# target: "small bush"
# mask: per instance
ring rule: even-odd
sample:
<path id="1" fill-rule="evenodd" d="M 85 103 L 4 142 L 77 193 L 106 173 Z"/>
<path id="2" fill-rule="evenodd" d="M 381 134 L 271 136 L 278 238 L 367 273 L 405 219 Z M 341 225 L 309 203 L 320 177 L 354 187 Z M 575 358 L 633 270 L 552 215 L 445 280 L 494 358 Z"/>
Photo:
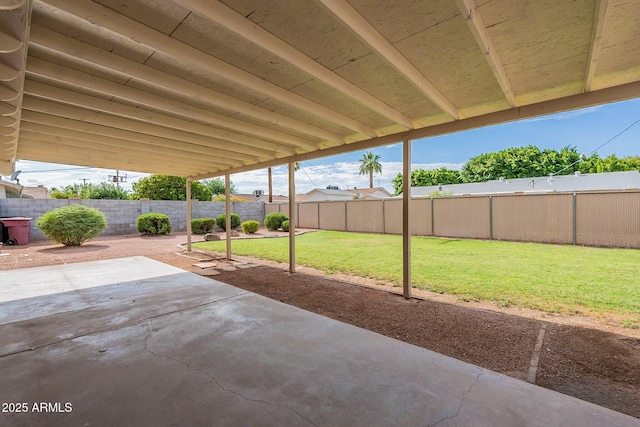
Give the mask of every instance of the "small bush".
<path id="1" fill-rule="evenodd" d="M 241 224 L 242 229 L 245 234 L 251 234 L 255 233 L 259 230 L 260 226 L 260 225 L 258 221 L 248 220 L 250 221 L 246 221 Z"/>
<path id="2" fill-rule="evenodd" d="M 266 214 L 264 222 L 266 228 L 270 231 L 274 231 L 278 230 L 281 226 L 283 221 L 288 220 L 288 217 L 284 214 L 277 212 Z"/>
<path id="3" fill-rule="evenodd" d="M 226 231 L 226 214 L 222 214 L 216 218 L 216 225 L 221 229 Z M 230 218 L 231 216 L 231 228 L 233 229 L 239 226 L 240 226 L 241 220 L 239 215 L 235 213 L 231 213 Z"/>
<path id="4" fill-rule="evenodd" d="M 283 231 L 285 232 L 289 232 L 289 222 L 290 221 L 286 220 L 282 222 L 281 226 Z"/>
<path id="5" fill-rule="evenodd" d="M 171 233 L 172 228 L 170 220 L 168 216 L 160 213 L 149 213 L 140 215 L 137 219 L 136 227 L 139 232 L 148 235 L 162 235 Z"/>
<path id="6" fill-rule="evenodd" d="M 46 237 L 66 246 L 80 246 L 83 242 L 94 238 L 104 231 L 107 226 L 106 218 L 104 213 L 95 209 L 80 205 L 74 204 L 52 210 L 45 213 L 37 220 L 36 224 L 42 231 Z"/>
<path id="7" fill-rule="evenodd" d="M 197 219 L 192 219 L 191 223 L 191 227 L 192 233 L 197 234 L 205 234 L 211 232 L 217 221 L 213 218 L 195 218 Z"/>

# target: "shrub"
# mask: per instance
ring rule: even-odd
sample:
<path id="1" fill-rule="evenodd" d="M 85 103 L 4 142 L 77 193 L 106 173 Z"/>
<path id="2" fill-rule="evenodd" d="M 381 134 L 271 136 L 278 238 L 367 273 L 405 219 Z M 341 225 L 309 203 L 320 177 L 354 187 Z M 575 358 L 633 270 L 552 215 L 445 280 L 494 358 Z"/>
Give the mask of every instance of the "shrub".
<path id="1" fill-rule="evenodd" d="M 241 224 L 243 232 L 246 234 L 251 234 L 256 233 L 259 229 L 260 225 L 258 221 L 248 220 L 250 221 L 246 221 Z"/>
<path id="2" fill-rule="evenodd" d="M 264 222 L 266 228 L 270 231 L 274 231 L 278 230 L 281 226 L 283 221 L 288 220 L 288 217 L 284 214 L 277 212 L 266 214 Z"/>
<path id="3" fill-rule="evenodd" d="M 107 226 L 106 218 L 104 213 L 95 209 L 80 205 L 74 204 L 52 210 L 45 213 L 37 220 L 36 224 L 42 231 L 46 237 L 66 246 L 80 246 L 83 242 L 94 238 L 104 231 Z"/>
<path id="4" fill-rule="evenodd" d="M 226 214 L 220 214 L 216 219 L 216 225 L 223 230 L 226 230 Z M 230 218 L 231 216 L 231 227 L 232 229 L 237 227 L 240 226 L 241 220 L 239 215 L 235 213 L 231 213 Z"/>
<path id="5" fill-rule="evenodd" d="M 170 220 L 168 216 L 160 213 L 149 213 L 140 215 L 137 219 L 136 227 L 139 232 L 148 235 L 159 235 L 168 234 L 171 232 L 172 228 Z"/>
<path id="6" fill-rule="evenodd" d="M 205 234 L 211 232 L 217 221 L 213 218 L 195 218 L 197 219 L 192 219 L 191 223 L 191 227 L 192 233 L 197 234 Z"/>
<path id="7" fill-rule="evenodd" d="M 290 221 L 286 220 L 282 222 L 281 226 L 283 231 L 285 232 L 289 232 L 289 222 Z"/>

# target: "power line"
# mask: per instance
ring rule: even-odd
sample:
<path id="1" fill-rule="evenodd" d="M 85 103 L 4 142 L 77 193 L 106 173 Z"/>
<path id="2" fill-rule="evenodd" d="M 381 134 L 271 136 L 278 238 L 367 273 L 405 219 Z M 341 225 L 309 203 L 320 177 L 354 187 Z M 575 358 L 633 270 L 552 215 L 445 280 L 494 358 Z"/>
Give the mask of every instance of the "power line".
<path id="1" fill-rule="evenodd" d="M 620 132 L 596 148 L 584 156 L 586 157 L 591 155 L 595 153 L 602 148 L 625 133 L 639 123 L 640 123 L 640 118 Z M 572 167 L 584 159 L 580 155 L 580 158 L 571 164 L 556 172 L 551 175 L 558 176 L 564 171 Z M 537 181 L 532 180 L 532 185 L 545 179 L 546 178 L 541 178 Z"/>
<path id="2" fill-rule="evenodd" d="M 317 186 L 310 177 L 307 173 L 305 169 L 303 167 L 301 163 L 299 163 L 300 168 L 304 173 L 307 177 L 307 178 L 312 184 L 316 189 L 317 187 Z"/>

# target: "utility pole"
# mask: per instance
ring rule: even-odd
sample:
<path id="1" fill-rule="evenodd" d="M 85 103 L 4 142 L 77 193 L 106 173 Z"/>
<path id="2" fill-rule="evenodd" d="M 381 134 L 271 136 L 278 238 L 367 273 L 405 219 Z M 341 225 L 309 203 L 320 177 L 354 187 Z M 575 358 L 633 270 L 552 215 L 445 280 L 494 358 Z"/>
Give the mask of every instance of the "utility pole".
<path id="1" fill-rule="evenodd" d="M 83 181 L 83 184 L 81 185 L 86 186 L 86 182 L 91 180 L 89 179 L 87 179 L 83 178 L 78 180 Z"/>
<path id="2" fill-rule="evenodd" d="M 109 175 L 109 179 L 110 178 L 112 182 L 116 183 L 116 184 L 119 189 L 119 184 L 125 182 L 126 182 L 127 176 L 127 175 L 122 176 L 120 175 L 119 174 L 119 170 L 116 170 L 116 175 Z"/>

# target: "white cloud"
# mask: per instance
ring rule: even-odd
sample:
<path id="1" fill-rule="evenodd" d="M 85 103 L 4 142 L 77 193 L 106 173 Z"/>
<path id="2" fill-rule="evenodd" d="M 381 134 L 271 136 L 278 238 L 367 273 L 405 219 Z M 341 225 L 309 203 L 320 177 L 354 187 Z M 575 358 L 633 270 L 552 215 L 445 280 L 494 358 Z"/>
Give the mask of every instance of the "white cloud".
<path id="1" fill-rule="evenodd" d="M 23 170 L 19 178 L 21 184 L 31 186 L 43 185 L 48 188 L 55 187 L 61 187 L 76 183 L 82 183 L 84 178 L 89 183 L 97 184 L 101 182 L 107 182 L 116 171 L 106 169 L 86 168 L 55 164 L 37 162 L 19 161 L 16 170 Z M 369 187 L 369 175 L 359 175 L 360 162 L 341 162 L 316 165 L 303 162 L 300 170 L 296 172 L 296 193 L 306 193 L 315 188 L 325 188 L 330 185 L 335 185 L 342 189 L 365 188 Z M 249 194 L 256 190 L 262 190 L 266 194 L 268 190 L 268 178 L 267 169 L 261 169 L 232 175 L 231 180 L 238 193 Z M 380 186 L 386 188 L 389 192 L 393 192 L 392 182 L 396 175 L 402 171 L 402 162 L 380 162 L 382 167 L 382 173 L 374 174 L 374 186 Z M 273 192 L 277 195 L 288 195 L 288 171 L 286 166 L 272 167 Z M 433 169 L 443 167 L 454 169 L 460 169 L 463 164 L 441 163 L 413 163 L 410 169 Z M 122 188 L 131 189 L 131 184 L 148 175 L 143 173 L 120 171 L 123 175 L 127 174 L 127 182 L 122 184 Z"/>
<path id="2" fill-rule="evenodd" d="M 336 185 L 342 189 L 365 188 L 369 187 L 369 175 L 359 175 L 360 162 L 340 162 L 332 164 L 312 165 L 306 165 L 303 161 L 301 170 L 296 172 L 296 193 L 306 193 L 315 188 L 325 188 L 329 185 Z M 268 181 L 266 169 L 233 175 L 231 179 L 239 193 L 251 193 L 255 190 L 263 190 L 266 194 L 268 190 Z M 381 186 L 393 193 L 392 181 L 402 170 L 402 162 L 381 162 L 382 174 L 374 174 L 374 186 Z M 273 188 L 275 194 L 288 195 L 288 172 L 285 166 L 272 168 Z M 460 169 L 464 164 L 440 163 L 414 163 L 410 169 L 434 169 L 444 167 L 451 169 Z"/>

